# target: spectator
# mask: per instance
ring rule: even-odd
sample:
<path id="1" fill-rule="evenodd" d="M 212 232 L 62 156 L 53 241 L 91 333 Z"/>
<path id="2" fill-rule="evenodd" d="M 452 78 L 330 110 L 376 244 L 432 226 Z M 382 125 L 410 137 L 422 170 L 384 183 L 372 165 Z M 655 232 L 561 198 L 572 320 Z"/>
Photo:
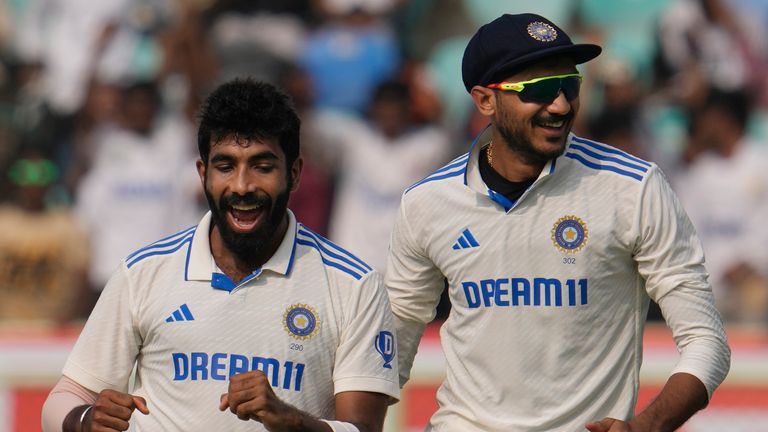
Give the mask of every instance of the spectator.
<path id="1" fill-rule="evenodd" d="M 22 322 L 27 325 L 31 322 L 48 323 L 63 323 L 76 318 L 79 312 L 74 303 L 83 290 L 88 260 L 87 240 L 71 210 L 65 207 L 51 207 L 45 202 L 51 187 L 58 179 L 58 170 L 53 162 L 43 157 L 41 152 L 31 149 L 21 151 L 6 173 L 14 191 L 13 201 L 0 206 L 0 231 L 4 233 L 0 238 L 0 272 L 5 275 L 0 283 L 0 321 L 5 324 Z"/>
<path id="2" fill-rule="evenodd" d="M 674 97 L 689 106 L 693 106 L 707 96 L 701 91 L 710 84 L 723 91 L 748 90 L 753 86 L 755 78 L 760 76 L 759 59 L 747 35 L 745 26 L 723 0 L 675 0 L 662 14 L 659 21 L 659 52 L 657 68 L 660 75 L 662 86 L 668 87 Z"/>
<path id="3" fill-rule="evenodd" d="M 354 113 L 362 113 L 368 105 L 372 92 L 379 83 L 393 77 L 399 66 L 400 56 L 395 37 L 387 21 L 380 18 L 392 1 L 348 1 L 326 0 L 322 2 L 333 16 L 317 30 L 308 37 L 302 56 L 301 63 L 312 78 L 318 108 L 342 110 Z"/>
<path id="4" fill-rule="evenodd" d="M 768 154 L 760 144 L 752 141 L 745 132 L 751 111 L 748 96 L 742 92 L 723 92 L 712 89 L 705 105 L 692 114 L 689 146 L 696 149 L 689 151 L 692 161 L 687 170 L 677 176 L 675 183 L 679 196 L 700 236 L 706 256 L 716 302 L 727 320 L 747 322 L 765 321 L 768 316 L 768 258 L 765 246 L 768 236 L 765 222 L 768 218 Z"/>
<path id="5" fill-rule="evenodd" d="M 201 212 L 195 205 L 200 187 L 194 171 L 189 165 L 194 158 L 194 135 L 191 125 L 183 118 L 158 116 L 161 103 L 155 82 L 141 82 L 123 88 L 117 124 L 104 126 L 94 137 L 94 163 L 77 188 L 76 197 L 77 212 L 89 235 L 93 259 L 89 273 L 90 282 L 96 292 L 103 286 L 119 261 L 142 245 L 191 225 Z"/>
<path id="6" fill-rule="evenodd" d="M 296 110 L 302 122 L 300 134 L 303 145 L 301 150 L 304 162 L 301 179 L 301 183 L 297 191 L 292 194 L 289 202 L 289 206 L 297 217 L 306 226 L 323 236 L 327 236 L 330 213 L 333 196 L 333 171 L 327 160 L 323 157 L 322 150 L 325 145 L 321 132 L 323 127 L 321 123 L 322 117 L 314 107 L 314 97 L 309 76 L 300 68 L 292 66 L 282 73 L 281 85 L 292 99 Z"/>
<path id="7" fill-rule="evenodd" d="M 403 190 L 429 173 L 449 158 L 450 144 L 446 135 L 439 127 L 415 124 L 411 118 L 409 86 L 398 82 L 384 82 L 376 88 L 368 110 L 368 118 L 364 120 L 329 112 L 323 113 L 318 121 L 322 128 L 319 133 L 324 136 L 323 147 L 312 149 L 329 157 L 337 175 L 337 180 L 329 230 L 331 239 L 347 246 L 376 269 L 383 271 L 386 264 L 387 247 L 392 226 Z"/>

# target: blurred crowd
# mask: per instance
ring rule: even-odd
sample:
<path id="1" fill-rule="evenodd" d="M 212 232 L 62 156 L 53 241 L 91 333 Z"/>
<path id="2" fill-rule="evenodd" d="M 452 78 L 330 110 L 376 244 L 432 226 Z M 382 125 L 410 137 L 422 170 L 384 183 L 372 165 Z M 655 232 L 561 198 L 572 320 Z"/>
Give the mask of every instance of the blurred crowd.
<path id="1" fill-rule="evenodd" d="M 768 2 L 761 0 L 482 0 L 5 0 L 0 6 L 0 223 L 0 325 L 75 323 L 87 316 L 106 280 L 121 259 L 142 246 L 195 224 L 207 207 L 196 172 L 196 110 L 201 99 L 218 84 L 235 77 L 249 76 L 277 84 L 291 95 L 302 119 L 302 150 L 306 163 L 298 191 L 289 205 L 305 225 L 339 243 L 383 272 L 392 221 L 403 189 L 467 150 L 472 139 L 487 123 L 476 113 L 462 84 L 460 62 L 466 42 L 478 27 L 504 13 L 535 12 L 552 19 L 577 39 L 603 45 L 603 55 L 583 67 L 582 109 L 573 132 L 659 163 L 676 190 L 703 241 L 716 301 L 729 324 L 768 325 Z M 445 316 L 448 308 L 442 302 L 438 316 Z"/>

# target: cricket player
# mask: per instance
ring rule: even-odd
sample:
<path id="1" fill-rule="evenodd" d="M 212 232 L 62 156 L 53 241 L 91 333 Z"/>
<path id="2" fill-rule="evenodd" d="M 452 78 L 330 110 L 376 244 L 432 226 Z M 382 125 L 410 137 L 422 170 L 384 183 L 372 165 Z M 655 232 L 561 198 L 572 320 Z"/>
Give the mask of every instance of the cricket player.
<path id="1" fill-rule="evenodd" d="M 604 144 L 580 138 L 569 132 L 579 108 L 581 75 L 575 66 L 599 56 L 600 46 L 572 43 L 567 33 L 545 18 L 534 14 L 505 15 L 481 27 L 468 43 L 462 60 L 463 81 L 478 111 L 490 119 L 490 127 L 476 139 L 468 152 L 405 191 L 394 230 L 385 281 L 396 320 L 402 385 L 407 379 L 424 326 L 432 319 L 446 279 L 452 306 L 451 314 L 441 328 L 441 339 L 447 362 L 447 376 L 437 394 L 439 408 L 429 423 L 433 431 L 672 431 L 705 405 L 729 370 L 730 354 L 720 315 L 714 306 L 701 248 L 694 229 L 657 166 Z M 650 298 L 659 303 L 680 352 L 680 358 L 659 396 L 643 411 L 635 413 L 642 353 L 642 335 Z"/>
<path id="2" fill-rule="evenodd" d="M 146 431 L 381 431 L 388 403 L 399 397 L 393 321 L 382 277 L 355 256 L 304 227 L 286 207 L 290 193 L 298 187 L 302 164 L 299 154 L 299 120 L 286 96 L 270 85 L 249 80 L 237 80 L 222 85 L 211 94 L 203 105 L 198 138 L 200 157 L 196 165 L 211 211 L 195 226 L 146 247 L 125 258 L 108 283 L 64 367 L 63 376 L 46 401 L 42 416 L 44 431 Z M 129 378 L 135 366 L 135 384 L 129 389 Z"/>

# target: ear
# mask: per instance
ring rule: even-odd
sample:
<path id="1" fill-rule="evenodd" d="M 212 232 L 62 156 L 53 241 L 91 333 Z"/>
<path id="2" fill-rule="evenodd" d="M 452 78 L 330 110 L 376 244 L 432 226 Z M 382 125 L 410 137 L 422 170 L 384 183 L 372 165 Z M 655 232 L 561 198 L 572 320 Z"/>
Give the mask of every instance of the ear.
<path id="1" fill-rule="evenodd" d="M 303 167 L 303 159 L 300 155 L 293 163 L 290 170 L 290 174 L 292 179 L 292 183 L 291 192 L 295 192 L 299 186 L 301 174 Z"/>
<path id="2" fill-rule="evenodd" d="M 471 89 L 470 94 L 476 107 L 480 114 L 489 117 L 493 116 L 495 114 L 496 100 L 496 92 L 486 87 L 476 85 Z"/>
<path id="3" fill-rule="evenodd" d="M 206 169 L 205 165 L 201 159 L 197 159 L 196 164 L 196 168 L 203 188 L 205 188 L 205 177 Z"/>

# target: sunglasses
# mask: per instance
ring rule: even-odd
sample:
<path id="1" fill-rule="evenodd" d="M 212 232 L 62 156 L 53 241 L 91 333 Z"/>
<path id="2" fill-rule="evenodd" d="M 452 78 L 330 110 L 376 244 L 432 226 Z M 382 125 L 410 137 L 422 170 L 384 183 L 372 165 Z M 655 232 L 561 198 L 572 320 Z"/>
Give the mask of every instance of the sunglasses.
<path id="1" fill-rule="evenodd" d="M 526 81 L 516 82 L 505 82 L 490 84 L 485 87 L 506 91 L 513 91 L 518 92 L 520 99 L 524 102 L 549 103 L 553 102 L 562 91 L 569 102 L 579 96 L 580 85 L 582 79 L 582 75 L 578 73 L 567 74 L 541 77 Z"/>

